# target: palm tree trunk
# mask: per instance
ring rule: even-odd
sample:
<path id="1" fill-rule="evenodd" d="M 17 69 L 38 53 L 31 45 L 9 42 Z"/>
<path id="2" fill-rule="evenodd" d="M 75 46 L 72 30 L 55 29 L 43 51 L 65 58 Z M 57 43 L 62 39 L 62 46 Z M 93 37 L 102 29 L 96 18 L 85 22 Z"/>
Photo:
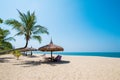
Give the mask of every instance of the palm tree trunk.
<path id="1" fill-rule="evenodd" d="M 28 40 L 26 38 L 26 45 L 23 47 L 26 48 L 28 44 Z"/>
<path id="2" fill-rule="evenodd" d="M 29 39 L 26 39 L 26 45 L 24 47 L 13 49 L 8 50 L 1 52 L 0 53 L 1 54 L 9 53 L 10 51 L 23 49 L 27 47 Z"/>
<path id="3" fill-rule="evenodd" d="M 24 49 L 24 47 L 20 47 L 22 48 L 19 48 L 7 50 L 0 52 L 0 55 L 8 53 L 15 50 L 19 50 Z"/>

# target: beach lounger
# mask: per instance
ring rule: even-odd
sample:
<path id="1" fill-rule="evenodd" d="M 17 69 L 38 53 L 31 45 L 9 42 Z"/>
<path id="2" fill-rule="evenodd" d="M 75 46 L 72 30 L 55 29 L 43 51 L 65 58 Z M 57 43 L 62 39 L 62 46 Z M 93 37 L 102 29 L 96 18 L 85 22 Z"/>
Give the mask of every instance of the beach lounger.
<path id="1" fill-rule="evenodd" d="M 55 56 L 57 57 L 52 60 L 56 62 L 61 61 L 62 56 L 58 55 L 59 56 Z"/>

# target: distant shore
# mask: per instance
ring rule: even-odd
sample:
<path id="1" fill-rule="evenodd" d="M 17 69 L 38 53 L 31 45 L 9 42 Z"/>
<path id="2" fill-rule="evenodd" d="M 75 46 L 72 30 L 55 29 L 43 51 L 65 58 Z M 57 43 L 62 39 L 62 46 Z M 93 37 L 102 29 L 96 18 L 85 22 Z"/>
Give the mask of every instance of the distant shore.
<path id="1" fill-rule="evenodd" d="M 0 80 L 120 80 L 120 58 L 108 58 L 104 57 L 86 56 L 66 56 L 62 55 L 62 61 L 60 62 L 54 62 L 46 63 L 42 63 L 43 59 L 42 55 L 39 54 L 35 55 L 32 57 L 21 56 L 19 60 L 15 60 L 17 59 L 13 56 L 14 55 L 8 54 L 4 55 L 0 55 Z M 50 56 L 49 54 L 45 56 Z"/>

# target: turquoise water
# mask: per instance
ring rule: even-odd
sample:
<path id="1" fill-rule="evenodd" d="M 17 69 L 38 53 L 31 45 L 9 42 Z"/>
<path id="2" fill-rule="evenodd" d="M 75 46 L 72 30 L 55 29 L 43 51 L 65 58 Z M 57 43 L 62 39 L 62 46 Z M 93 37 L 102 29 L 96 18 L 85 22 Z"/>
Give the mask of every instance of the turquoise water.
<path id="1" fill-rule="evenodd" d="M 120 58 L 120 52 L 53 52 L 53 56 L 55 54 L 63 55 L 76 56 L 95 56 L 108 57 L 113 57 Z M 50 54 L 50 52 L 44 52 L 36 51 L 33 53 L 38 54 Z"/>

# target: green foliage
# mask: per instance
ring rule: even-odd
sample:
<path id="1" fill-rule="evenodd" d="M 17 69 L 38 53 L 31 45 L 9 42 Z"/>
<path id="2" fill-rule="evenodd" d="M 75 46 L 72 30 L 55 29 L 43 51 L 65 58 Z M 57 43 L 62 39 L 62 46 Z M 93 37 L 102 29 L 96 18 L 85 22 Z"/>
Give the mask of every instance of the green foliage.
<path id="1" fill-rule="evenodd" d="M 5 30 L 1 28 L 0 29 L 0 50 L 5 50 L 12 49 L 12 44 L 8 41 L 15 40 L 13 37 L 8 37 L 9 33 L 10 34 L 9 30 Z M 0 19 L 0 23 L 4 22 L 2 21 L 4 20 Z"/>
<path id="2" fill-rule="evenodd" d="M 19 50 L 15 50 L 13 52 L 12 50 L 12 54 L 17 58 L 17 61 L 21 55 L 22 55 L 20 51 Z"/>
<path id="3" fill-rule="evenodd" d="M 36 25 L 36 21 L 38 21 L 36 19 L 35 12 L 31 13 L 30 12 L 29 10 L 26 14 L 21 12 L 18 10 L 17 10 L 19 14 L 19 16 L 21 20 L 21 22 L 14 19 L 8 20 L 5 21 L 6 24 L 13 26 L 13 29 L 16 29 L 18 33 L 14 36 L 23 35 L 24 35 L 25 39 L 26 39 L 26 43 L 25 47 L 27 47 L 28 43 L 29 40 L 33 38 L 34 39 L 39 40 L 37 41 L 41 42 L 41 39 L 40 34 L 49 34 L 47 28 L 44 27 L 40 25 Z"/>
<path id="4" fill-rule="evenodd" d="M 3 23 L 3 21 L 0 17 L 0 23 Z"/>
<path id="5" fill-rule="evenodd" d="M 0 48 L 3 50 L 8 50 L 13 48 L 11 43 L 7 42 L 3 42 L 1 43 L 0 41 Z"/>
<path id="6" fill-rule="evenodd" d="M 12 37 L 6 37 L 10 34 L 9 30 L 5 30 L 0 28 L 0 49 L 4 50 L 11 49 L 12 49 L 12 44 L 9 42 L 7 42 L 15 39 Z"/>

